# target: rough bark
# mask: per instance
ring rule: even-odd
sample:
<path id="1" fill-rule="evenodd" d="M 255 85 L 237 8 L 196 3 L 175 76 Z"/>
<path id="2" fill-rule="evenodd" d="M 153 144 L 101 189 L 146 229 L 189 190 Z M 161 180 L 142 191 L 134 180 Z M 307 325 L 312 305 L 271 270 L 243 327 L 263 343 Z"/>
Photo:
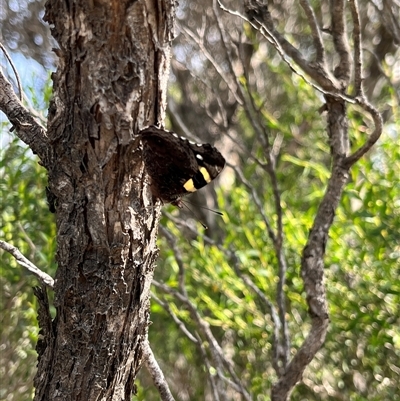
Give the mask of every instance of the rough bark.
<path id="1" fill-rule="evenodd" d="M 40 159 L 43 166 L 47 168 L 52 158 L 52 149 L 49 147 L 47 135 L 44 128 L 35 120 L 29 112 L 22 104 L 15 94 L 11 85 L 0 70 L 0 109 L 6 115 L 13 127 L 17 132 L 18 137 L 30 147 L 34 154 L 37 154 Z"/>
<path id="2" fill-rule="evenodd" d="M 145 126 L 163 121 L 174 5 L 173 1 L 136 1 L 65 2 L 49 0 L 45 16 L 59 45 L 57 73 L 53 74 L 54 94 L 49 111 L 48 136 L 53 158 L 49 166 L 49 188 L 55 200 L 57 232 L 57 257 L 58 267 L 55 284 L 55 305 L 57 314 L 41 355 L 35 380 L 35 400 L 129 400 L 134 389 L 134 380 L 143 361 L 142 345 L 149 325 L 149 289 L 157 255 L 156 240 L 159 210 L 149 207 L 150 200 L 146 185 L 138 142 L 133 134 Z"/>

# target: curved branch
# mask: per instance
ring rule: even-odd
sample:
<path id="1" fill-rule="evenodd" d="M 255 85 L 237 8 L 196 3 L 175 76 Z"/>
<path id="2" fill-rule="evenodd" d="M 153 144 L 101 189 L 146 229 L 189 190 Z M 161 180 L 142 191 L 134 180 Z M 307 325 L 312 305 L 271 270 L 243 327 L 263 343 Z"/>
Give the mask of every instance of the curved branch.
<path id="1" fill-rule="evenodd" d="M 257 22 L 269 35 L 273 42 L 281 48 L 282 53 L 287 55 L 292 58 L 301 69 L 321 86 L 324 91 L 334 92 L 338 92 L 338 86 L 335 79 L 324 66 L 318 63 L 311 63 L 303 57 L 302 53 L 295 47 L 282 35 L 276 30 L 267 6 L 266 4 L 262 4 L 259 0 L 247 0 L 245 3 L 245 7 L 246 13 L 251 21 Z"/>
<path id="2" fill-rule="evenodd" d="M 286 400 L 290 392 L 302 376 L 305 369 L 324 343 L 329 323 L 328 310 L 325 285 L 323 281 L 324 275 L 324 262 L 325 248 L 328 237 L 329 230 L 332 224 L 335 212 L 348 179 L 348 172 L 339 162 L 334 165 L 325 195 L 320 205 L 306 245 L 303 251 L 301 266 L 301 275 L 304 283 L 310 315 L 312 319 L 310 332 L 302 345 L 288 366 L 284 374 L 272 387 L 272 401 Z"/>
<path id="3" fill-rule="evenodd" d="M 3 52 L 13 71 L 14 72 L 17 83 L 17 85 L 19 93 L 19 100 L 22 101 L 23 94 L 22 89 L 22 87 L 19 75 L 17 70 L 11 58 L 6 49 L 3 45 L 4 44 L 0 43 L 0 48 Z"/>
<path id="4" fill-rule="evenodd" d="M 375 126 L 374 130 L 365 144 L 363 145 L 357 150 L 352 154 L 345 159 L 343 164 L 346 168 L 350 168 L 354 164 L 365 154 L 367 153 L 378 140 L 382 133 L 383 127 L 383 122 L 382 117 L 378 110 L 369 103 L 365 98 L 362 97 L 357 99 L 357 103 L 365 110 L 370 113 L 373 119 Z"/>
<path id="5" fill-rule="evenodd" d="M 0 69 L 0 110 L 3 111 L 13 126 L 12 131 L 15 127 L 17 136 L 30 147 L 34 154 L 38 155 L 44 167 L 49 169 L 51 157 L 51 150 L 45 128 L 40 125 L 23 105 L 17 97 L 10 83 L 5 77 L 2 71 Z"/>
<path id="6" fill-rule="evenodd" d="M 345 94 L 339 87 L 338 81 L 328 70 L 323 64 L 315 63 L 311 63 L 302 57 L 301 52 L 298 50 L 279 33 L 275 29 L 267 8 L 265 5 L 259 6 L 256 0 L 252 0 L 252 5 L 246 5 L 249 18 L 248 18 L 236 11 L 229 9 L 222 4 L 221 0 L 217 0 L 221 9 L 230 14 L 236 16 L 249 23 L 253 28 L 261 33 L 275 48 L 281 56 L 283 60 L 294 73 L 305 81 L 309 85 L 321 93 L 336 98 L 344 100 L 355 105 L 356 101 L 352 97 Z M 291 57 L 296 64 L 310 77 L 318 84 L 316 84 L 310 81 L 304 74 L 294 67 L 293 63 L 289 60 L 287 56 Z M 265 22 L 259 18 L 255 18 L 255 15 L 265 17 Z M 262 13 L 264 8 L 269 15 L 265 16 Z"/>

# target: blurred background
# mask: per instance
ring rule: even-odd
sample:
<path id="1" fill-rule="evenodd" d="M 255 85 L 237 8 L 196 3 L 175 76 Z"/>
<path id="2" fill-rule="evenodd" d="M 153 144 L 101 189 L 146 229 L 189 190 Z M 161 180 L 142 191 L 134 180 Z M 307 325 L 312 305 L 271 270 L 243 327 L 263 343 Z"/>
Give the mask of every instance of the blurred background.
<path id="1" fill-rule="evenodd" d="M 213 400 L 217 391 L 221 400 L 242 400 L 242 396 L 219 377 L 202 324 L 206 322 L 235 373 L 254 400 L 269 400 L 270 387 L 277 377 L 274 361 L 276 334 L 282 335 L 272 312 L 280 306 L 277 299 L 280 269 L 273 239 L 277 232 L 277 216 L 281 212 L 284 228 L 283 254 L 287 265 L 284 302 L 292 357 L 303 341 L 310 325 L 300 271 L 301 253 L 330 174 L 330 158 L 322 96 L 288 66 L 269 42 L 240 17 L 221 11 L 216 1 L 181 0 L 178 4 L 169 89 L 167 128 L 198 142 L 210 142 L 220 150 L 229 164 L 217 180 L 188 199 L 189 210 L 165 206 L 159 237 L 160 256 L 156 267 L 149 337 L 155 355 L 177 400 Z M 304 373 L 303 381 L 294 390 L 291 400 L 374 400 L 385 401 L 400 400 L 400 149 L 399 145 L 400 125 L 400 3 L 396 0 L 359 2 L 363 38 L 364 86 L 366 95 L 383 115 L 384 133 L 376 146 L 354 167 L 331 230 L 326 252 L 326 280 L 331 323 L 325 344 Z M 26 257 L 54 277 L 56 268 L 54 219 L 45 201 L 46 174 L 26 146 L 9 133 L 10 125 L 1 113 L 0 194 L 0 238 L 17 246 Z M 0 317 L 0 400 L 24 401 L 32 398 L 36 359 L 35 345 L 37 340 L 36 303 L 32 289 L 38 282 L 8 254 L 0 251 L 1 310 Z M 50 73 L 56 69 L 56 58 L 51 49 L 56 46 L 44 21 L 44 1 L 0 0 L 1 41 L 8 51 L 21 77 L 26 104 L 44 124 L 51 92 Z M 309 26 L 300 4 L 291 0 L 269 1 L 269 8 L 277 29 L 310 61 L 316 55 Z M 353 150 L 359 147 L 373 129 L 372 119 L 357 106 L 348 105 L 349 133 Z M 337 61 L 329 31 L 329 1 L 310 1 L 323 32 L 328 65 L 334 67 Z M 139 378 L 137 400 L 159 400 L 159 395 L 143 368 Z M 225 7 L 243 14 L 242 2 L 225 0 Z M 1 65 L 11 81 L 15 82 L 11 68 L 2 54 Z M 186 292 L 189 303 L 180 301 L 175 292 Z M 282 211 L 278 211 L 274 189 L 278 189 Z M 223 211 L 221 217 L 201 207 Z M 348 9 L 348 27 L 352 28 L 351 15 Z M 227 378 L 235 376 L 225 366 Z"/>

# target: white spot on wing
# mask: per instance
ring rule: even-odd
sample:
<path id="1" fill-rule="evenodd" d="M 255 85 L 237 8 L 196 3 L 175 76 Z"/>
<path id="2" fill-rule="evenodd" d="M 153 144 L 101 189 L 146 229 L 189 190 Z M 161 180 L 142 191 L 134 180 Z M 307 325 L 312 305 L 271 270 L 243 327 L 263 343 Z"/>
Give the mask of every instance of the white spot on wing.
<path id="1" fill-rule="evenodd" d="M 196 158 L 198 158 L 200 160 L 204 160 L 202 156 L 200 154 L 196 154 Z"/>
<path id="2" fill-rule="evenodd" d="M 196 143 L 192 141 L 189 140 L 189 142 L 190 144 L 195 145 Z"/>
<path id="3" fill-rule="evenodd" d="M 179 138 L 184 141 L 188 141 L 186 140 L 188 139 L 182 136 Z"/>
<path id="4" fill-rule="evenodd" d="M 179 137 L 176 133 L 172 133 L 172 134 L 175 138 L 179 138 Z"/>
<path id="5" fill-rule="evenodd" d="M 196 146 L 198 147 L 202 147 L 204 145 L 197 143 Z"/>

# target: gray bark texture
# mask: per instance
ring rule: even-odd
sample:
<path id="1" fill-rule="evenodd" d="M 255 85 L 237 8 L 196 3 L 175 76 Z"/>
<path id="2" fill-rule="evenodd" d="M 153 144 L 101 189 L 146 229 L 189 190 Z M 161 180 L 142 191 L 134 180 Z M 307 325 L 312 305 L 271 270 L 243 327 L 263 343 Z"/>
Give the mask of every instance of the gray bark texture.
<path id="1" fill-rule="evenodd" d="M 168 77 L 170 47 L 173 33 L 174 2 L 169 0 L 111 1 L 83 1 L 65 2 L 52 0 L 47 3 L 45 17 L 59 46 L 57 71 L 53 75 L 54 93 L 48 116 L 48 150 L 45 165 L 49 172 L 49 190 L 56 212 L 58 269 L 54 286 L 56 315 L 51 325 L 44 316 L 49 309 L 42 305 L 40 320 L 46 323 L 41 328 L 43 337 L 38 348 L 39 362 L 34 384 L 36 388 L 35 401 L 53 400 L 130 400 L 134 387 L 134 381 L 143 361 L 143 345 L 149 325 L 149 291 L 157 255 L 156 238 L 160 206 L 152 208 L 141 158 L 140 144 L 134 134 L 147 125 L 162 123 L 165 115 L 166 84 Z"/>

